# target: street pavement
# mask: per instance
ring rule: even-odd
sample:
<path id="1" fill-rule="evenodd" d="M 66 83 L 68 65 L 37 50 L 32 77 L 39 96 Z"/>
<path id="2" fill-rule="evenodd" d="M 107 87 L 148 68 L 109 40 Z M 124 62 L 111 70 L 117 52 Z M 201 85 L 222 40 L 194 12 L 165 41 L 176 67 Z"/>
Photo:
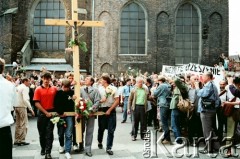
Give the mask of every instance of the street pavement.
<path id="1" fill-rule="evenodd" d="M 122 116 L 121 109 L 117 107 L 117 126 L 114 137 L 113 148 L 114 155 L 110 156 L 106 153 L 105 148 L 106 148 L 107 130 L 105 131 L 104 136 L 103 145 L 103 149 L 98 149 L 97 135 L 98 127 L 98 123 L 96 118 L 95 125 L 94 134 L 92 148 L 92 152 L 93 156 L 91 157 L 86 156 L 84 153 L 75 153 L 74 151 L 70 152 L 73 159 L 83 159 L 87 158 L 98 159 L 140 159 L 153 157 L 154 158 L 169 159 L 167 158 L 177 158 L 176 154 L 173 156 L 171 152 L 180 145 L 169 145 L 156 144 L 159 146 L 155 146 L 157 141 L 162 133 L 157 132 L 157 137 L 155 137 L 155 132 L 152 127 L 148 127 L 148 131 L 149 135 L 147 135 L 146 140 L 141 140 L 139 134 L 136 141 L 132 141 L 130 134 L 132 127 L 129 117 L 126 123 L 122 124 Z M 41 156 L 40 153 L 39 135 L 37 129 L 37 118 L 29 117 L 29 124 L 28 133 L 26 138 L 26 142 L 30 142 L 30 145 L 24 146 L 13 146 L 13 159 L 44 159 L 44 156 Z M 53 159 L 65 159 L 64 154 L 59 154 L 58 150 L 59 146 L 57 131 L 57 127 L 55 125 L 54 132 L 54 138 L 53 147 L 51 155 L 52 155 Z M 180 148 L 177 153 L 187 154 L 187 148 Z M 189 153 L 192 154 L 198 150 L 190 145 L 189 149 Z M 198 158 L 202 159 L 206 158 L 212 158 L 207 155 L 199 154 Z M 14 141 L 15 124 L 11 126 L 12 129 L 13 139 Z M 219 159 L 223 158 L 219 153 L 215 158 Z M 185 154 L 184 156 L 178 156 L 178 158 L 188 158 Z M 236 152 L 240 154 L 240 150 L 238 148 Z M 172 141 L 174 138 L 172 135 Z M 202 145 L 201 147 L 198 149 L 202 149 Z M 240 158 L 239 156 L 234 158 Z M 190 158 L 193 158 L 193 154 L 192 156 Z"/>

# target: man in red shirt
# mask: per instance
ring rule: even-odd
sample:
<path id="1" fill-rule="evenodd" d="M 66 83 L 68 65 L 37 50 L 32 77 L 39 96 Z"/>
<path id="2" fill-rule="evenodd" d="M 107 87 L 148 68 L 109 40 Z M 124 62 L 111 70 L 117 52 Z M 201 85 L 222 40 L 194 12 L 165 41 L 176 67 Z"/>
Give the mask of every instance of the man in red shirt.
<path id="1" fill-rule="evenodd" d="M 54 110 L 54 98 L 57 91 L 56 87 L 50 85 L 51 79 L 51 75 L 49 72 L 45 72 L 42 76 L 42 85 L 36 88 L 33 99 L 35 102 L 35 106 L 39 109 L 39 113 L 37 125 L 39 133 L 40 139 L 41 151 L 41 155 L 45 155 L 45 159 L 52 159 L 51 154 L 52 145 L 53 141 L 53 133 L 54 125 L 50 120 L 52 116 L 51 112 L 55 111 Z"/>

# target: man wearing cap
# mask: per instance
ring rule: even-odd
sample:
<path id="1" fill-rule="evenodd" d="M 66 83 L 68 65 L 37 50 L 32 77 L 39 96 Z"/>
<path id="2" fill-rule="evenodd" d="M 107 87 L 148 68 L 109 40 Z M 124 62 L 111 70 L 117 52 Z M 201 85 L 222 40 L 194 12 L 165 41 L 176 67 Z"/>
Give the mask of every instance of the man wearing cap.
<path id="1" fill-rule="evenodd" d="M 13 109 L 13 106 L 15 98 L 15 87 L 12 83 L 8 81 L 2 76 L 5 65 L 5 60 L 4 60 L 0 58 L 0 90 L 3 90 L 1 91 L 0 92 L 0 110 L 1 108 L 0 115 L 0 155 L 1 157 L 0 158 L 8 159 L 12 159 L 12 137 L 10 125 L 14 123 L 14 122 L 13 118 L 11 114 L 11 110 Z"/>

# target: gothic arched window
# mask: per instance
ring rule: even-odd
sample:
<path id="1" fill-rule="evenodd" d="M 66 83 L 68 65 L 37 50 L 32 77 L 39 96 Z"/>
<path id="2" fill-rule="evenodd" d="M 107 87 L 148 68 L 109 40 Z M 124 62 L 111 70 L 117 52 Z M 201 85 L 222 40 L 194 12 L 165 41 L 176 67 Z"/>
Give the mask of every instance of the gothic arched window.
<path id="1" fill-rule="evenodd" d="M 176 30 L 175 57 L 175 63 L 178 64 L 186 64 L 191 62 L 194 63 L 198 63 L 199 59 L 199 54 L 200 48 L 199 50 L 200 42 L 200 25 L 198 13 L 196 9 L 193 5 L 189 3 L 185 3 L 179 7 L 176 17 Z"/>
<path id="2" fill-rule="evenodd" d="M 60 1 L 61 0 L 41 0 L 38 4 L 34 12 L 33 29 L 33 37 L 34 42 L 33 49 L 36 50 L 46 50 L 50 51 L 59 50 L 64 50 L 65 48 L 65 27 L 63 26 L 49 26 L 45 25 L 45 19 L 65 19 L 65 13 L 64 8 Z"/>
<path id="3" fill-rule="evenodd" d="M 120 53 L 118 54 L 130 54 L 134 55 L 137 54 L 142 54 L 141 55 L 146 53 L 145 49 L 146 47 L 145 37 L 146 33 L 145 19 L 145 14 L 143 8 L 138 4 L 133 2 L 125 6 L 122 11 L 121 16 L 120 36 Z"/>

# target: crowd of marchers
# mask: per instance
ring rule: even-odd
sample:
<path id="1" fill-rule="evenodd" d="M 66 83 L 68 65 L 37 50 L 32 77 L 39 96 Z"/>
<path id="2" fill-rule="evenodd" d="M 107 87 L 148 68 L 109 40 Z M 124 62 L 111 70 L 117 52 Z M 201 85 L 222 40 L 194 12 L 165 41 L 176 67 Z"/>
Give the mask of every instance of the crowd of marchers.
<path id="1" fill-rule="evenodd" d="M 41 148 L 40 154 L 45 156 L 46 159 L 51 159 L 51 153 L 52 149 L 54 124 L 51 119 L 55 116 L 52 112 L 57 112 L 57 116 L 65 123 L 58 122 L 57 124 L 59 143 L 59 153 L 65 153 L 65 158 L 71 158 L 71 150 L 84 152 L 89 158 L 93 155 L 91 149 L 93 139 L 94 125 L 97 117 L 98 123 L 98 133 L 97 139 L 99 150 L 104 148 L 102 142 L 105 129 L 108 130 L 108 135 L 105 149 L 107 154 L 113 155 L 113 148 L 114 133 L 116 129 L 116 107 L 122 107 L 122 120 L 121 128 L 129 120 L 132 124 L 132 130 L 129 137 L 132 141 L 136 141 L 139 134 L 141 140 L 145 140 L 145 134 L 149 126 L 152 127 L 162 133 L 163 133 L 162 144 L 183 144 L 182 137 L 187 138 L 191 146 L 197 146 L 196 138 L 205 137 L 205 147 L 198 152 L 205 154 L 208 153 L 218 152 L 220 147 L 231 142 L 237 146 L 239 139 L 239 119 L 234 112 L 239 112 L 240 96 L 240 78 L 233 75 L 227 75 L 226 78 L 219 83 L 219 89 L 213 80 L 213 74 L 210 72 L 206 72 L 202 75 L 201 82 L 198 75 L 177 76 L 169 78 L 159 74 L 132 76 L 122 74 L 118 77 L 111 76 L 106 73 L 99 77 L 86 76 L 85 78 L 81 75 L 81 81 L 75 81 L 73 73 L 69 72 L 57 78 L 54 74 L 45 70 L 39 73 L 34 71 L 29 77 L 24 76 L 13 78 L 9 75 L 4 74 L 4 60 L 1 59 L 0 67 L 1 65 L 0 90 L 8 89 L 8 92 L 1 92 L 1 101 L 0 108 L 10 104 L 8 110 L 14 115 L 16 122 L 15 135 L 11 145 L 11 149 L 3 152 L 6 154 L 12 149 L 12 144 L 19 146 L 30 145 L 25 140 L 28 128 L 28 112 L 37 117 L 37 127 L 39 134 L 39 139 Z M 83 134 L 82 133 L 83 142 L 77 143 L 76 138 L 78 134 L 75 133 L 75 125 L 77 121 L 75 116 L 67 116 L 64 112 L 72 112 L 76 111 L 74 88 L 77 82 L 80 82 L 81 88 L 80 90 L 81 98 L 90 100 L 93 107 L 98 109 L 96 110 L 105 114 L 97 116 L 91 115 L 81 118 Z M 188 100 L 191 104 L 191 108 L 188 112 L 182 111 L 179 106 L 180 100 Z M 10 122 L 5 125 L 0 125 L 0 130 L 8 128 L 13 122 L 9 115 L 5 118 Z M 218 138 L 213 144 L 209 144 L 208 140 L 209 136 Z M 226 149 L 226 156 L 233 155 L 230 147 Z M 9 91 L 10 100 L 2 99 Z M 230 137 L 230 141 L 223 142 L 223 137 Z M 8 138 L 4 138 L 1 142 L 9 142 Z M 8 84 L 1 84 L 1 80 Z M 10 84 L 12 89 L 6 88 Z M 175 138 L 170 137 L 172 132 Z M 226 115 L 227 110 L 231 112 Z M 126 137 L 130 134 L 126 133 Z"/>

